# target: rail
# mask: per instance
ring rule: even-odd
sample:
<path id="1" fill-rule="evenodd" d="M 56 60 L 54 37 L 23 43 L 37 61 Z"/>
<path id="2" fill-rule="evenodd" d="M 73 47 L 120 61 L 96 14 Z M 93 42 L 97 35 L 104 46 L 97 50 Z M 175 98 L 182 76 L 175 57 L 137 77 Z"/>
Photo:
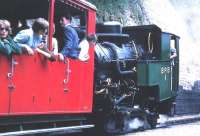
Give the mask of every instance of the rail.
<path id="1" fill-rule="evenodd" d="M 70 132 L 82 129 L 85 129 L 94 127 L 94 125 L 83 125 L 79 126 L 76 126 L 66 127 L 52 128 L 44 129 L 28 130 L 20 131 L 1 133 L 3 134 L 0 133 L 0 136 L 22 136 L 27 135 L 38 134 L 47 133 L 56 132 L 60 132 L 64 131 L 65 132 L 70 131 Z"/>

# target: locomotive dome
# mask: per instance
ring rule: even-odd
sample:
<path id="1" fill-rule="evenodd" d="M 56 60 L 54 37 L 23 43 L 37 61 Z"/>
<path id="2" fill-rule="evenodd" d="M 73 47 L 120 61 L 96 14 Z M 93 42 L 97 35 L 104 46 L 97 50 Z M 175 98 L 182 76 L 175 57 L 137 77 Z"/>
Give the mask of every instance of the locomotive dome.
<path id="1" fill-rule="evenodd" d="M 99 41 L 106 40 L 113 40 L 113 38 L 116 39 L 116 38 L 120 40 L 126 40 L 130 37 L 129 36 L 128 34 L 123 34 L 122 31 L 122 24 L 120 22 L 114 21 L 107 21 L 109 22 L 99 23 L 96 25 L 96 34 L 98 38 Z"/>

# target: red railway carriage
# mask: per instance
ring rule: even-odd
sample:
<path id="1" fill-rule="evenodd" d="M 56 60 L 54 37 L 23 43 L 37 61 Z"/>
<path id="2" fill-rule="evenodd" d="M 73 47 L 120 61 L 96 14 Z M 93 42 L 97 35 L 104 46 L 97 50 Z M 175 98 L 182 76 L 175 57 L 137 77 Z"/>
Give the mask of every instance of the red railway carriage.
<path id="1" fill-rule="evenodd" d="M 58 122 L 60 126 L 65 126 L 66 120 L 77 121 L 79 125 L 81 120 L 83 122 L 82 113 L 92 113 L 93 91 L 94 56 L 94 46 L 90 46 L 89 53 L 90 57 L 89 61 L 85 62 L 68 58 L 63 62 L 56 61 L 52 62 L 38 53 L 35 53 L 34 56 L 29 56 L 25 54 L 21 55 L 13 55 L 10 59 L 0 53 L 0 124 L 1 130 L 9 131 L 7 127 L 2 127 L 12 125 L 16 130 L 20 130 L 18 126 L 20 126 L 25 130 L 35 123 L 40 124 L 44 123 L 47 127 Z M 12 23 L 18 20 L 25 20 L 28 25 L 31 24 L 31 20 L 40 17 L 45 18 L 49 20 L 49 32 L 48 36 L 49 42 L 49 48 L 52 49 L 52 44 L 53 28 L 54 22 L 56 27 L 55 35 L 59 44 L 60 35 L 58 25 L 59 27 L 59 22 L 57 18 L 59 14 L 66 11 L 71 13 L 73 18 L 73 22 L 77 29 L 79 29 L 89 34 L 95 33 L 96 10 L 95 6 L 83 0 L 2 0 L 0 6 L 0 18 L 8 19 Z M 15 29 L 13 25 L 13 30 Z"/>

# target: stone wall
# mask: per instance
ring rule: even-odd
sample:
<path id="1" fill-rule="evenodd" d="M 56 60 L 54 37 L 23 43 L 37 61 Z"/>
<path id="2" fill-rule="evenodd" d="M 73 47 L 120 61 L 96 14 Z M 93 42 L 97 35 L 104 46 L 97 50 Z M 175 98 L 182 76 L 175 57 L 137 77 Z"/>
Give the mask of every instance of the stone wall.
<path id="1" fill-rule="evenodd" d="M 175 114 L 179 115 L 186 114 L 195 114 L 200 113 L 200 90 L 187 91 L 185 90 L 180 90 L 178 93 L 178 95 L 176 99 Z"/>

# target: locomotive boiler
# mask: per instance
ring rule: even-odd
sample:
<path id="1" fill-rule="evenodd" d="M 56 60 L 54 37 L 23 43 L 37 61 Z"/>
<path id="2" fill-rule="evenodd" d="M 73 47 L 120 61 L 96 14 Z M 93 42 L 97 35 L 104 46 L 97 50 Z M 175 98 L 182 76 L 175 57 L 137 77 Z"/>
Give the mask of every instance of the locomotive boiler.
<path id="1" fill-rule="evenodd" d="M 178 48 L 178 37 L 172 34 L 161 32 L 161 29 L 154 25 L 140 26 L 122 27 L 119 23 L 115 24 L 116 23 L 108 22 L 110 23 L 98 24 L 97 29 L 98 42 L 95 47 L 95 95 L 94 99 L 95 103 L 94 110 L 98 118 L 101 117 L 99 121 L 105 131 L 115 133 L 131 131 L 136 129 L 155 128 L 159 114 L 170 114 L 172 108 L 178 85 L 178 75 L 176 75 L 178 68 L 178 58 L 176 58 L 174 67 L 171 64 L 171 60 L 169 59 L 170 53 L 169 45 L 171 40 L 174 40 L 176 44 L 176 48 Z"/>

